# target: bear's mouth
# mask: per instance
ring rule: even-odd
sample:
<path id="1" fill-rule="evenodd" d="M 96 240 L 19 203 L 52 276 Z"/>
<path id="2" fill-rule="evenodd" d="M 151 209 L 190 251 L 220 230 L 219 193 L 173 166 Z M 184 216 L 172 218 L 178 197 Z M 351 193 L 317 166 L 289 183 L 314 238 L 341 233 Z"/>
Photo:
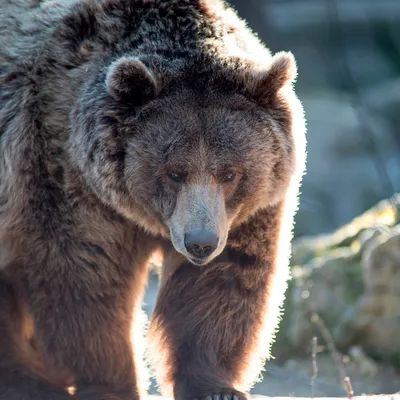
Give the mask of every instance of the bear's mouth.
<path id="1" fill-rule="evenodd" d="M 202 266 L 206 265 L 212 261 L 214 257 L 209 257 L 202 259 L 204 258 L 198 258 L 190 256 L 186 256 L 188 260 L 188 261 L 197 266 Z"/>

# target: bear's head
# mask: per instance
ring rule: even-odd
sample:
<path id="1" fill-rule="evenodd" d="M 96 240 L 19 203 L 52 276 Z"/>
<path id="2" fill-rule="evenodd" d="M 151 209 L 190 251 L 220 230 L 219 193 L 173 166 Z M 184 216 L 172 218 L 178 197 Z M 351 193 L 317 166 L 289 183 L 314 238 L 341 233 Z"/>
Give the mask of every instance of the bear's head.
<path id="1" fill-rule="evenodd" d="M 82 90 L 73 119 L 72 154 L 89 184 L 103 201 L 150 232 L 169 237 L 175 248 L 194 264 L 205 264 L 221 253 L 225 246 L 230 229 L 246 220 L 259 209 L 275 204 L 282 200 L 296 169 L 296 139 L 295 124 L 299 124 L 300 131 L 304 128 L 301 106 L 293 92 L 291 84 L 296 74 L 295 62 L 291 53 L 277 53 L 264 69 L 238 59 L 218 60 L 199 57 L 166 65 L 154 58 L 122 57 L 109 64 Z"/>

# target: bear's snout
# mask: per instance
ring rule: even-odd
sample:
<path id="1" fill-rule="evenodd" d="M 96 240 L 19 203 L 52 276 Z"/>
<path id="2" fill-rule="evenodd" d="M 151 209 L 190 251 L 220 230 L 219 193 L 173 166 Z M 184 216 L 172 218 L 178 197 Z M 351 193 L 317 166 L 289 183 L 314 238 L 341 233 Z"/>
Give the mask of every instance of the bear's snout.
<path id="1" fill-rule="evenodd" d="M 185 247 L 189 254 L 197 259 L 203 259 L 208 257 L 217 249 L 219 241 L 219 237 L 217 233 L 213 230 L 209 229 L 204 229 L 186 233 L 185 233 L 184 237 L 184 241 Z"/>

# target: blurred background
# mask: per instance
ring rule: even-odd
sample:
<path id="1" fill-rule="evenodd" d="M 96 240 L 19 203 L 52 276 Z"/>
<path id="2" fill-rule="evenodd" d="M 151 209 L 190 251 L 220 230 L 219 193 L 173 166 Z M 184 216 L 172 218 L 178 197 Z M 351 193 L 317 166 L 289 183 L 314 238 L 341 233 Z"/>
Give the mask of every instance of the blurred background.
<path id="1" fill-rule="evenodd" d="M 304 106 L 308 124 L 308 171 L 304 180 L 300 211 L 297 217 L 296 235 L 317 234 L 335 229 L 382 199 L 390 196 L 400 188 L 400 0 L 231 0 L 230 2 L 272 51 L 291 50 L 297 59 L 299 72 L 296 88 Z"/>
<path id="2" fill-rule="evenodd" d="M 400 191 L 400 0 L 230 0 L 231 4 L 272 51 L 291 50 L 296 57 L 299 73 L 296 88 L 305 109 L 308 127 L 308 166 L 302 189 L 300 208 L 296 218 L 295 239 L 291 265 L 293 278 L 289 286 L 283 319 L 272 352 L 275 359 L 267 363 L 262 382 L 255 386 L 251 393 L 276 396 L 341 396 L 346 394 L 343 382 L 345 375 L 350 377 L 355 394 L 392 393 L 400 391 L 400 198 L 396 193 Z M 152 274 L 145 301 L 145 310 L 149 313 L 154 305 L 157 278 Z"/>

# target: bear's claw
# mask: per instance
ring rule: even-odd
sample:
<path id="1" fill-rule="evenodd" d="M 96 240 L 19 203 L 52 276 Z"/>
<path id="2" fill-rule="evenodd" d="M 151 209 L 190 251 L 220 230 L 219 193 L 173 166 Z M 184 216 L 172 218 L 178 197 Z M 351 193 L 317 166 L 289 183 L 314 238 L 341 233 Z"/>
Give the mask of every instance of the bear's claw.
<path id="1" fill-rule="evenodd" d="M 225 390 L 227 391 L 223 391 L 216 393 L 211 394 L 206 396 L 193 398 L 193 400 L 248 400 L 248 397 L 243 393 L 239 392 L 235 390 Z"/>

